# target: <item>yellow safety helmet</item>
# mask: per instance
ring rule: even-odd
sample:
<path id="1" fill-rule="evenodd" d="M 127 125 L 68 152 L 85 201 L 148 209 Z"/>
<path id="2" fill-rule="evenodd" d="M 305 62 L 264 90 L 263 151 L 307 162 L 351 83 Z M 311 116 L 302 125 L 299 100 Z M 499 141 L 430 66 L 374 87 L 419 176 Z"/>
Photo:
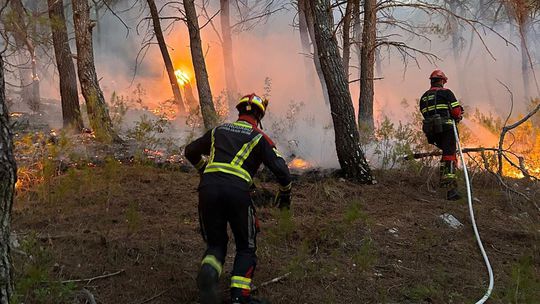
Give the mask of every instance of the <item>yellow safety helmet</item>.
<path id="1" fill-rule="evenodd" d="M 251 110 L 253 105 L 257 107 L 260 111 L 261 116 L 260 119 L 265 115 L 266 110 L 268 106 L 268 100 L 260 97 L 254 93 L 241 97 L 236 107 L 239 110 L 243 108 L 249 111 Z"/>

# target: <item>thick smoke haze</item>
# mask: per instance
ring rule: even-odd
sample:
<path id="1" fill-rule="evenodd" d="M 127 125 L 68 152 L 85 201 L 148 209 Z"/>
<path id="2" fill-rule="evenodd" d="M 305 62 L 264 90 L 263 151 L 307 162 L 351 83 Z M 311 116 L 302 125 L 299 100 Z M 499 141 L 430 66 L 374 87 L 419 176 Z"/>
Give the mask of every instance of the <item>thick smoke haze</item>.
<path id="1" fill-rule="evenodd" d="M 297 153 L 320 166 L 337 166 L 333 141 L 332 124 L 328 108 L 325 104 L 319 82 L 312 63 L 306 68 L 298 31 L 292 26 L 296 12 L 291 11 L 281 11 L 270 17 L 268 21 L 257 25 L 251 30 L 234 34 L 233 43 L 237 82 L 241 93 L 263 93 L 266 79 L 271 79 L 269 116 L 263 122 L 268 133 L 275 135 L 279 148 L 291 153 Z M 506 116 L 510 108 L 510 99 L 507 91 L 498 81 L 505 83 L 514 93 L 514 113 L 524 113 L 528 103 L 523 93 L 523 84 L 521 74 L 521 56 L 519 48 L 508 44 L 490 31 L 479 31 L 493 57 L 475 36 L 472 47 L 469 40 L 471 36 L 469 28 L 463 26 L 463 37 L 466 41 L 461 56 L 457 62 L 453 59 L 451 39 L 434 35 L 429 36 L 430 41 L 410 38 L 403 33 L 397 39 L 406 42 L 411 46 L 433 53 L 441 59 L 434 64 L 417 54 L 417 62 L 409 58 L 405 65 L 400 54 L 394 50 L 381 49 L 381 71 L 376 71 L 374 76 L 382 78 L 375 82 L 375 113 L 377 122 L 386 116 L 395 121 L 410 121 L 412 112 L 417 110 L 417 99 L 429 86 L 428 76 L 434 68 L 441 68 L 449 78 L 448 85 L 469 111 L 478 108 L 485 114 L 492 113 L 496 116 Z M 163 62 L 157 45 L 152 45 L 139 65 L 134 80 L 133 75 L 137 56 L 143 40 L 145 23 L 140 26 L 141 34 L 137 34 L 135 29 L 139 20 L 147 15 L 134 10 L 119 14 L 130 28 L 129 35 L 118 19 L 109 12 L 103 11 L 94 35 L 96 67 L 107 100 L 113 93 L 129 95 L 139 83 L 146 92 L 143 100 L 151 109 L 172 96 Z M 225 88 L 223 59 L 219 39 L 209 23 L 201 32 L 213 96 L 217 97 Z M 189 49 L 189 38 L 186 26 L 180 21 L 167 29 L 166 38 L 175 67 L 185 70 L 194 78 Z M 58 99 L 57 79 L 53 77 L 42 82 L 43 97 Z M 507 26 L 494 29 L 519 47 L 519 38 L 515 29 Z M 351 80 L 359 78 L 357 57 L 353 49 L 351 61 Z M 291 120 L 295 120 L 293 128 L 282 134 L 276 134 L 276 124 L 284 124 Z M 359 83 L 355 82 L 350 85 L 354 106 L 358 109 Z M 162 11 L 162 16 L 180 16 L 179 12 L 169 8 Z M 115 8 L 120 11 L 129 7 L 132 1 L 126 1 Z M 293 104 L 298 106 L 295 115 L 287 115 Z M 219 9 L 212 5 L 208 10 L 211 16 Z M 219 20 L 217 16 L 213 21 L 219 32 Z M 403 100 L 407 100 L 408 108 L 404 111 Z M 199 23 L 207 23 L 201 15 Z M 534 53 L 534 44 L 529 47 Z M 533 80 L 532 89 L 536 91 Z"/>

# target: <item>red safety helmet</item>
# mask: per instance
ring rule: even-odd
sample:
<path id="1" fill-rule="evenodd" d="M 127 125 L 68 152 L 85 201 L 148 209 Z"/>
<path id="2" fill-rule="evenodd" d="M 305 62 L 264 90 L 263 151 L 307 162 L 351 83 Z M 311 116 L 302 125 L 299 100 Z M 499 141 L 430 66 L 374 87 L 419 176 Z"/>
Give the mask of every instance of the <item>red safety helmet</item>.
<path id="1" fill-rule="evenodd" d="M 429 79 L 442 79 L 443 81 L 443 83 L 445 83 L 449 80 L 448 79 L 442 70 L 437 69 L 433 71 L 430 76 Z"/>

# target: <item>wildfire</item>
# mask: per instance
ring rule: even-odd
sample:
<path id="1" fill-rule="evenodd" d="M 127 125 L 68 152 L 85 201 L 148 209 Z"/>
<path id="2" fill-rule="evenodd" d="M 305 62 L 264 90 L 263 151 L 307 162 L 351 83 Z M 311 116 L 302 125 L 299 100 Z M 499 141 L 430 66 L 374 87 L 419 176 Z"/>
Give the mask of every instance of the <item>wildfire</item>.
<path id="1" fill-rule="evenodd" d="M 180 69 L 176 69 L 178 70 L 175 70 L 175 75 L 177 79 L 178 84 L 181 86 L 183 86 L 190 82 L 190 75 Z"/>
<path id="2" fill-rule="evenodd" d="M 305 160 L 304 160 L 300 158 L 295 158 L 288 164 L 289 168 L 294 169 L 301 170 L 305 170 L 310 168 L 311 166 L 311 164 Z"/>

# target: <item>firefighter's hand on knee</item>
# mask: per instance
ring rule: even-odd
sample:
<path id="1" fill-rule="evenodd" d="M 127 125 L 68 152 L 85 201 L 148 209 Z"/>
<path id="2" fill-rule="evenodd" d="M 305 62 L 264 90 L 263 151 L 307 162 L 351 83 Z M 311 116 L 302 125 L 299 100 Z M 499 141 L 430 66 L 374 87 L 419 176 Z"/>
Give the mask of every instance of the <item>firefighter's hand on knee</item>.
<path id="1" fill-rule="evenodd" d="M 287 191 L 279 191 L 276 195 L 274 201 L 274 205 L 278 207 L 280 209 L 290 209 L 291 201 L 291 191 L 289 190 Z"/>

